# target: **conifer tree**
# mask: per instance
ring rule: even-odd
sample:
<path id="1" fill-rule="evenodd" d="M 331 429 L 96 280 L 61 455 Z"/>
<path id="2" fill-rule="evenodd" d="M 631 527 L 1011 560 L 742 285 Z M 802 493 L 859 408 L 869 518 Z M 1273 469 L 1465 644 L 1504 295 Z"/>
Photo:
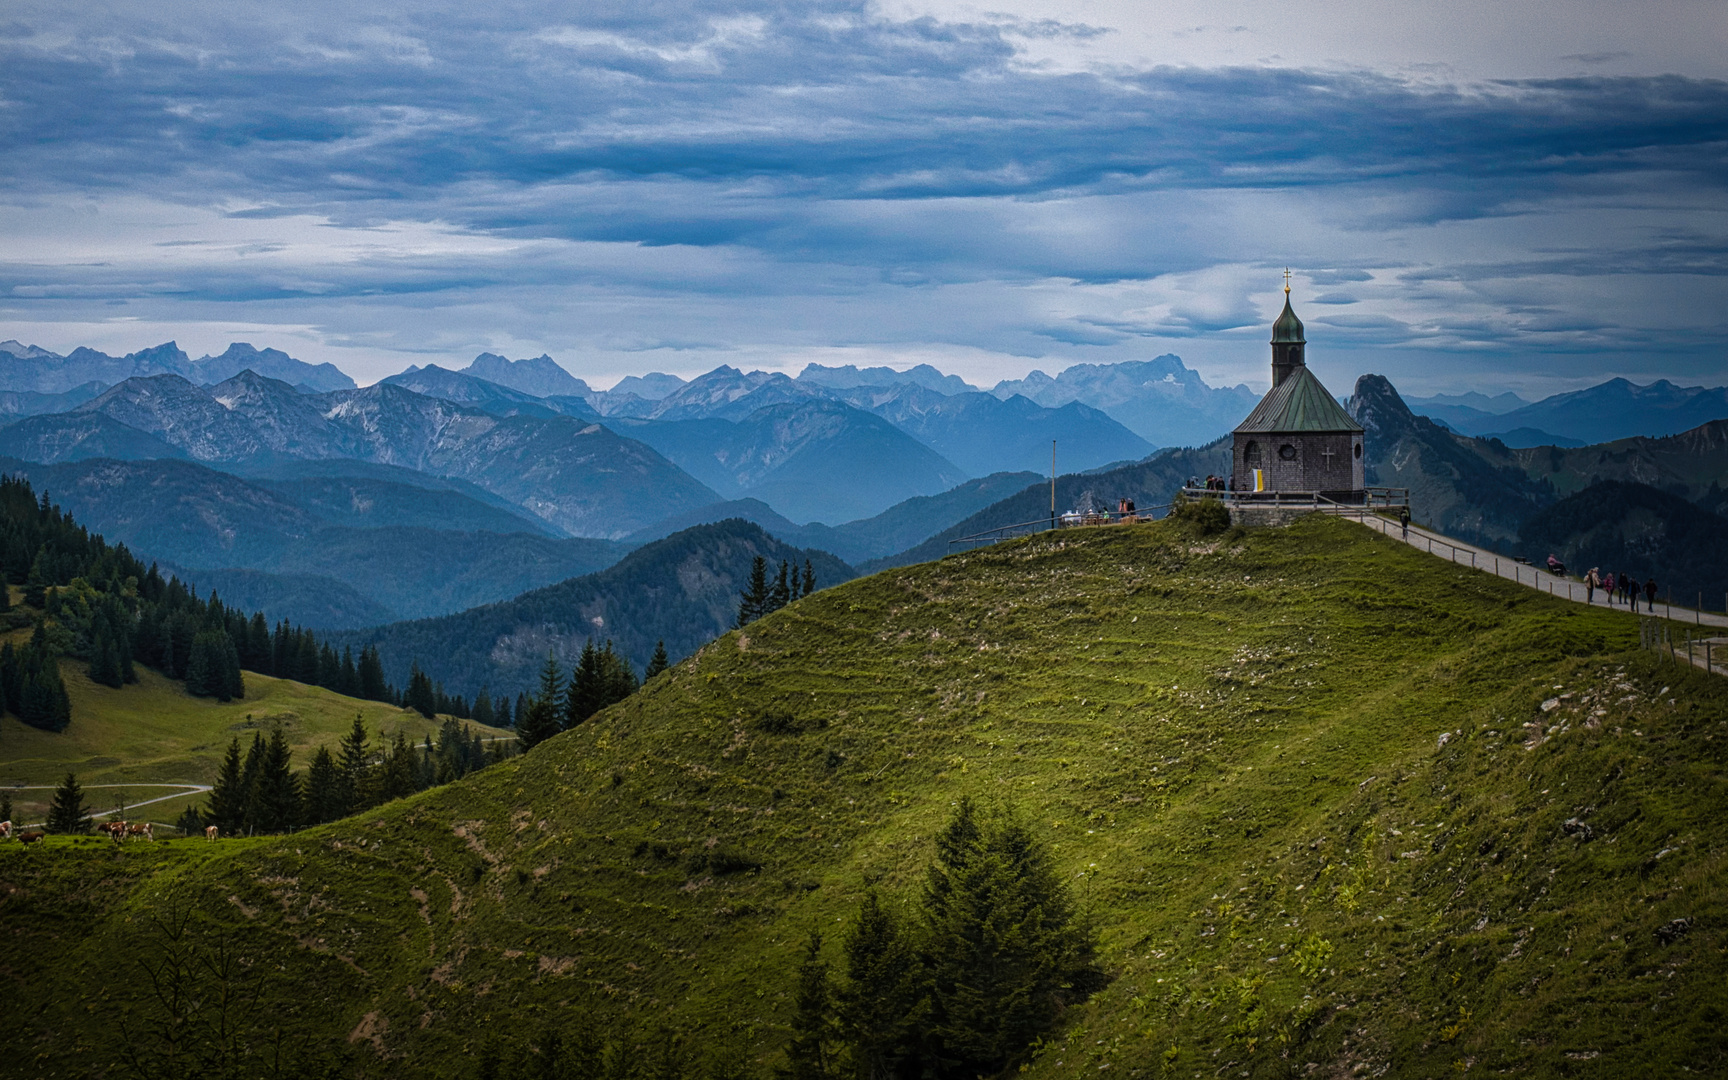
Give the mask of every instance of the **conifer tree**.
<path id="1" fill-rule="evenodd" d="M 9 790 L 0 789 L 0 821 L 8 821 L 12 820 L 12 813 L 13 807 Z"/>
<path id="2" fill-rule="evenodd" d="M 807 558 L 804 564 L 802 587 L 802 595 L 807 596 L 815 591 L 815 577 L 811 561 Z"/>
<path id="3" fill-rule="evenodd" d="M 17 650 L 9 640 L 0 646 L 0 708 L 18 714 L 21 688 L 21 669 Z"/>
<path id="4" fill-rule="evenodd" d="M 496 716 L 487 687 L 483 686 L 476 696 L 472 712 L 472 719 L 478 724 L 490 727 L 496 724 Z"/>
<path id="5" fill-rule="evenodd" d="M 642 682 L 647 682 L 668 669 L 669 663 L 663 639 L 657 642 L 656 649 L 645 670 Z"/>
<path id="6" fill-rule="evenodd" d="M 369 700 L 383 701 L 389 698 L 389 690 L 377 648 L 373 645 L 362 648 L 358 665 L 358 672 L 360 680 L 360 697 Z"/>
<path id="7" fill-rule="evenodd" d="M 407 796 L 420 789 L 419 755 L 407 741 L 404 733 L 399 731 L 389 749 L 381 769 L 379 792 L 381 802 Z"/>
<path id="8" fill-rule="evenodd" d="M 287 744 L 282 729 L 278 724 L 274 729 L 267 745 L 257 780 L 257 831 L 264 833 L 276 833 L 290 830 L 297 825 L 301 799 L 299 782 L 291 770 L 292 753 Z"/>
<path id="9" fill-rule="evenodd" d="M 87 673 L 93 682 L 118 689 L 124 685 L 124 679 L 121 671 L 118 653 L 109 635 L 105 620 L 99 620 L 93 630 L 90 660 Z"/>
<path id="10" fill-rule="evenodd" d="M 742 591 L 736 625 L 741 628 L 766 614 L 769 597 L 766 559 L 758 555 L 753 560 L 747 587 Z"/>
<path id="11" fill-rule="evenodd" d="M 256 732 L 241 767 L 239 787 L 241 812 L 240 828 L 236 831 L 249 835 L 259 831 L 263 815 L 261 783 L 268 749 L 261 732 Z"/>
<path id="12" fill-rule="evenodd" d="M 910 928 L 885 907 L 874 890 L 868 890 L 844 943 L 847 982 L 836 998 L 840 1022 L 857 1077 L 886 1078 L 903 1075 L 907 1063 L 916 1060 L 920 1033 L 928 1019 L 928 989 Z"/>
<path id="13" fill-rule="evenodd" d="M 819 932 L 813 930 L 807 940 L 804 959 L 799 968 L 792 1023 L 792 1038 L 786 1048 L 787 1064 L 776 1070 L 777 1080 L 831 1080 L 838 1077 L 837 1058 L 839 1032 L 828 965 L 821 957 L 822 938 Z"/>
<path id="14" fill-rule="evenodd" d="M 930 1036 L 934 1052 L 954 1075 L 994 1074 L 1054 1023 L 1057 1011 L 1071 992 L 1082 996 L 1096 984 L 1095 940 L 1078 922 L 1066 887 L 1056 874 L 1048 852 L 1017 817 L 1004 811 L 983 819 L 968 799 L 962 799 L 954 818 L 937 838 L 937 859 L 928 872 L 923 896 L 924 964 L 930 976 Z"/>
<path id="15" fill-rule="evenodd" d="M 564 683 L 563 674 L 551 650 L 542 669 L 539 694 L 527 703 L 526 716 L 518 716 L 517 733 L 521 749 L 525 752 L 561 730 L 560 713 L 562 703 L 560 697 Z"/>
<path id="16" fill-rule="evenodd" d="M 299 818 L 307 825 L 323 824 L 336 819 L 339 777 L 335 761 L 327 747 L 320 746 L 314 754 L 305 778 L 303 807 Z"/>
<path id="17" fill-rule="evenodd" d="M 187 692 L 196 697 L 215 697 L 218 701 L 226 702 L 232 699 L 232 680 L 227 655 L 231 645 L 223 631 L 203 631 L 196 634 L 192 639 L 184 675 Z"/>
<path id="18" fill-rule="evenodd" d="M 413 709 L 429 719 L 436 715 L 437 705 L 431 680 L 418 666 L 416 662 L 411 665 L 411 671 L 406 693 L 405 702 L 407 707 Z"/>
<path id="19" fill-rule="evenodd" d="M 563 704 L 562 727 L 568 730 L 584 722 L 602 707 L 604 694 L 600 655 L 590 637 L 585 643 L 577 663 L 573 668 Z"/>
<path id="20" fill-rule="evenodd" d="M 205 816 L 225 834 L 238 834 L 243 827 L 244 809 L 244 793 L 242 789 L 241 753 L 237 736 L 231 742 L 211 790 Z"/>
<path id="21" fill-rule="evenodd" d="M 25 605 L 42 610 L 47 605 L 45 592 L 48 582 L 45 575 L 44 562 L 47 554 L 46 546 L 39 548 L 29 568 L 24 585 L 23 598 Z"/>
<path id="22" fill-rule="evenodd" d="M 369 765 L 367 735 L 361 716 L 358 712 L 349 732 L 340 743 L 338 757 L 338 778 L 335 790 L 334 813 L 339 818 L 363 809 L 369 805 L 367 774 Z"/>
<path id="23" fill-rule="evenodd" d="M 337 688 L 338 692 L 348 696 L 357 697 L 361 696 L 361 690 L 360 681 L 351 646 L 345 646 L 342 654 Z"/>
<path id="24" fill-rule="evenodd" d="M 771 612 L 784 608 L 793 598 L 789 581 L 789 568 L 787 560 L 781 560 L 777 577 L 770 591 L 766 611 Z"/>
<path id="25" fill-rule="evenodd" d="M 89 824 L 85 817 L 82 789 L 73 773 L 69 772 L 56 789 L 46 820 L 46 828 L 48 832 L 64 834 L 81 834 L 88 831 Z"/>

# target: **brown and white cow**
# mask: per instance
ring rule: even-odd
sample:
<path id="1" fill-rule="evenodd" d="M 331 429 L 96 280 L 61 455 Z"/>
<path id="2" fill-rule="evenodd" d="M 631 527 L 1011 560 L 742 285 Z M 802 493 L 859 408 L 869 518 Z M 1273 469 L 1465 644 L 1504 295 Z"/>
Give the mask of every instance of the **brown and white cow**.
<path id="1" fill-rule="evenodd" d="M 13 823 L 9 820 L 4 821 L 0 821 L 0 839 L 10 839 L 13 835 Z"/>
<path id="2" fill-rule="evenodd" d="M 141 837 L 153 843 L 152 826 L 150 822 L 137 822 L 135 823 L 126 823 L 125 827 L 128 838 Z"/>
<path id="3" fill-rule="evenodd" d="M 207 841 L 213 841 L 217 839 L 219 835 L 219 828 L 215 825 L 210 825 L 205 827 L 204 833 Z"/>
<path id="4" fill-rule="evenodd" d="M 127 829 L 127 823 L 123 821 L 103 822 L 98 827 L 116 842 L 122 841 L 125 837 Z"/>
<path id="5" fill-rule="evenodd" d="M 17 837 L 20 842 L 28 846 L 42 840 L 46 835 L 45 831 L 21 831 Z"/>

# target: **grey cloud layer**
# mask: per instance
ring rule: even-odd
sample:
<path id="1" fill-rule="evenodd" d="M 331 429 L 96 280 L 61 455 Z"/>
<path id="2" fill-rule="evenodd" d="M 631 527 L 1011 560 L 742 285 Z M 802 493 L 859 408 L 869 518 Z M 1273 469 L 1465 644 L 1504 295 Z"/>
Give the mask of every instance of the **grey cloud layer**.
<path id="1" fill-rule="evenodd" d="M 1414 319 L 1349 308 L 1374 294 L 1366 267 L 1407 283 L 1618 273 L 1723 277 L 1728 230 L 1688 208 L 1720 202 L 1727 179 L 1728 84 L 1677 77 L 1506 82 L 1463 89 L 1419 87 L 1369 73 L 1175 69 L 1048 75 L 1018 65 L 1011 35 L 1097 33 L 1089 27 L 884 22 L 860 4 L 583 4 L 578 26 L 569 7 L 422 7 L 380 18 L 360 5 L 165 5 L 143 21 L 132 7 L 21 6 L 0 32 L 0 176 L 14 205 L 133 196 L 262 217 L 310 215 L 347 231 L 406 219 L 533 246 L 465 254 L 395 250 L 323 264 L 185 263 L 151 275 L 131 261 L 75 266 L 19 254 L 0 257 L 9 314 L 30 300 L 180 296 L 228 303 L 574 287 L 641 295 L 714 297 L 900 291 L 984 281 L 1110 284 L 1311 255 L 1269 226 L 1226 220 L 1265 193 L 1313 192 L 1309 212 L 1322 223 L 1326 319 L 1365 342 L 1410 340 Z M 1210 309 L 1017 315 L 969 343 L 1021 352 L 1226 330 L 1259 316 L 1242 291 Z M 1387 236 L 1489 217 L 1545 213 L 1557 206 L 1580 221 L 1657 209 L 1662 219 L 1610 237 L 1579 233 L 1571 246 L 1436 249 L 1417 259 Z M 609 244 L 676 248 L 677 258 L 599 254 Z M 1676 339 L 1684 350 L 1721 337 L 1721 324 Z M 700 324 L 665 336 L 717 340 Z M 905 324 L 886 336 L 917 339 L 919 329 Z"/>

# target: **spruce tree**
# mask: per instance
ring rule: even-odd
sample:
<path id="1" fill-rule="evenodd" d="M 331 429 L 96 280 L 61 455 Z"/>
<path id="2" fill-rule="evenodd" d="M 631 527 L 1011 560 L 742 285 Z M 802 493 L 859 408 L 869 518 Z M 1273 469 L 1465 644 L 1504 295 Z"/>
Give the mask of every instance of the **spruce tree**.
<path id="1" fill-rule="evenodd" d="M 88 674 L 92 682 L 118 689 L 124 686 L 124 676 L 120 666 L 119 654 L 110 635 L 106 619 L 99 617 L 93 621 L 91 651 Z"/>
<path id="2" fill-rule="evenodd" d="M 577 663 L 573 669 L 564 700 L 562 727 L 568 730 L 584 722 L 603 706 L 604 692 L 600 655 L 591 638 L 586 641 Z"/>
<path id="3" fill-rule="evenodd" d="M 29 568 L 24 585 L 23 600 L 25 605 L 42 610 L 46 605 L 45 589 L 48 583 L 44 568 L 44 562 L 47 554 L 46 546 L 39 548 Z"/>
<path id="4" fill-rule="evenodd" d="M 220 701 L 243 700 L 245 695 L 244 683 L 237 648 L 232 638 L 226 631 L 219 630 L 215 632 L 212 648 L 217 651 L 223 682 L 221 692 L 216 695 Z"/>
<path id="5" fill-rule="evenodd" d="M 753 560 L 747 587 L 742 591 L 736 624 L 740 629 L 766 614 L 769 595 L 766 559 L 758 554 Z"/>
<path id="6" fill-rule="evenodd" d="M 807 596 L 815 592 L 815 577 L 811 561 L 806 559 L 804 565 L 801 595 Z"/>
<path id="7" fill-rule="evenodd" d="M 383 701 L 388 699 L 389 691 L 378 650 L 375 646 L 362 647 L 359 660 L 358 671 L 360 682 L 360 696 L 365 699 Z"/>
<path id="8" fill-rule="evenodd" d="M 268 833 L 286 832 L 297 825 L 301 799 L 299 780 L 293 775 L 291 766 L 292 752 L 287 745 L 282 729 L 279 725 L 274 728 L 266 749 L 257 780 L 258 831 Z"/>
<path id="9" fill-rule="evenodd" d="M 244 793 L 242 789 L 241 753 L 237 736 L 231 741 L 211 790 L 205 815 L 224 835 L 236 835 L 242 830 L 244 810 Z"/>
<path id="10" fill-rule="evenodd" d="M 599 655 L 600 680 L 599 707 L 604 708 L 623 700 L 633 694 L 640 685 L 628 660 L 613 648 L 612 642 L 608 639 Z"/>
<path id="11" fill-rule="evenodd" d="M 560 694 L 563 687 L 563 674 L 551 650 L 542 669 L 539 694 L 527 703 L 525 715 L 518 715 L 517 730 L 520 748 L 525 752 L 561 730 L 560 712 L 561 708 Z"/>
<path id="12" fill-rule="evenodd" d="M 836 997 L 841 1026 L 858 1077 L 883 1078 L 904 1075 L 908 1063 L 917 1060 L 920 1033 L 926 1024 L 929 1005 L 924 967 L 919 958 L 910 928 L 885 907 L 874 890 L 868 890 L 844 943 L 847 981 Z"/>
<path id="13" fill-rule="evenodd" d="M 355 663 L 351 646 L 345 646 L 341 658 L 338 692 L 351 697 L 357 697 L 361 696 L 360 678 Z"/>
<path id="14" fill-rule="evenodd" d="M 336 819 L 339 777 L 335 761 L 327 747 L 320 746 L 314 754 L 305 778 L 303 807 L 300 816 L 302 822 L 308 825 L 322 824 Z"/>
<path id="15" fill-rule="evenodd" d="M 669 668 L 668 658 L 663 639 L 657 642 L 656 649 L 645 670 L 642 682 L 646 683 Z"/>
<path id="16" fill-rule="evenodd" d="M 20 710 L 21 684 L 21 669 L 18 653 L 11 641 L 6 641 L 0 648 L 0 709 L 18 714 Z"/>
<path id="17" fill-rule="evenodd" d="M 935 1055 L 953 1075 L 994 1075 L 1056 1022 L 1057 1010 L 1072 996 L 1083 996 L 1098 983 L 1093 937 L 1078 921 L 1065 884 L 1058 878 L 1048 852 L 1017 817 L 1005 811 L 981 817 L 969 799 L 962 799 L 954 818 L 937 838 L 937 859 L 928 872 L 923 897 L 924 942 L 923 959 L 930 978 L 930 1036 Z"/>
<path id="18" fill-rule="evenodd" d="M 85 817 L 82 789 L 73 773 L 69 772 L 55 791 L 46 821 L 46 831 L 62 834 L 81 834 L 88 831 L 89 824 Z"/>
<path id="19" fill-rule="evenodd" d="M 472 719 L 478 724 L 490 727 L 496 724 L 496 716 L 487 687 L 483 686 L 476 697 L 472 712 Z"/>
<path id="20" fill-rule="evenodd" d="M 368 778 L 369 754 L 366 732 L 361 715 L 357 713 L 349 732 L 340 743 L 338 755 L 338 781 L 335 789 L 334 816 L 340 818 L 370 806 Z"/>
<path id="21" fill-rule="evenodd" d="M 0 821 L 11 821 L 13 809 L 10 790 L 0 789 Z M 0 583 L 0 587 L 3 587 L 3 583 Z"/>
<path id="22" fill-rule="evenodd" d="M 413 709 L 429 719 L 436 715 L 437 705 L 431 680 L 418 666 L 416 661 L 411 667 L 405 702 L 407 707 Z"/>
<path id="23" fill-rule="evenodd" d="M 770 590 L 766 610 L 770 612 L 784 608 L 793 598 L 789 581 L 789 566 L 787 560 L 781 560 L 776 580 Z"/>
<path id="24" fill-rule="evenodd" d="M 216 697 L 220 700 L 228 700 L 227 691 L 228 681 L 221 663 L 221 650 L 212 633 L 204 632 L 194 635 L 184 673 L 185 686 L 188 693 L 195 697 Z"/>
<path id="25" fill-rule="evenodd" d="M 832 1080 L 839 1075 L 837 1057 L 839 1031 L 828 964 L 821 956 L 822 937 L 818 931 L 812 931 L 807 940 L 804 959 L 799 968 L 792 1021 L 792 1037 L 786 1048 L 787 1063 L 776 1070 L 777 1080 Z"/>
<path id="26" fill-rule="evenodd" d="M 241 767 L 239 788 L 241 813 L 238 831 L 249 836 L 260 831 L 264 816 L 262 781 L 268 749 L 261 732 L 256 732 Z"/>

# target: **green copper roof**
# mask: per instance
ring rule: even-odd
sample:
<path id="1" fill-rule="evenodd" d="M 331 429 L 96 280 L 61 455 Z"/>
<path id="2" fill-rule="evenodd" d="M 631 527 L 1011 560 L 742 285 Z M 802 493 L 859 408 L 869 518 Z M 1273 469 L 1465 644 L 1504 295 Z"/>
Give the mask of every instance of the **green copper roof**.
<path id="1" fill-rule="evenodd" d="M 1309 432 L 1359 432 L 1363 430 L 1348 414 L 1305 365 L 1294 369 L 1281 384 L 1270 391 L 1244 421 L 1233 430 L 1238 433 Z"/>
<path id="2" fill-rule="evenodd" d="M 1288 292 L 1286 292 L 1286 303 L 1281 314 L 1275 322 L 1271 340 L 1271 344 L 1292 343 L 1305 343 L 1303 325 L 1292 309 Z"/>

